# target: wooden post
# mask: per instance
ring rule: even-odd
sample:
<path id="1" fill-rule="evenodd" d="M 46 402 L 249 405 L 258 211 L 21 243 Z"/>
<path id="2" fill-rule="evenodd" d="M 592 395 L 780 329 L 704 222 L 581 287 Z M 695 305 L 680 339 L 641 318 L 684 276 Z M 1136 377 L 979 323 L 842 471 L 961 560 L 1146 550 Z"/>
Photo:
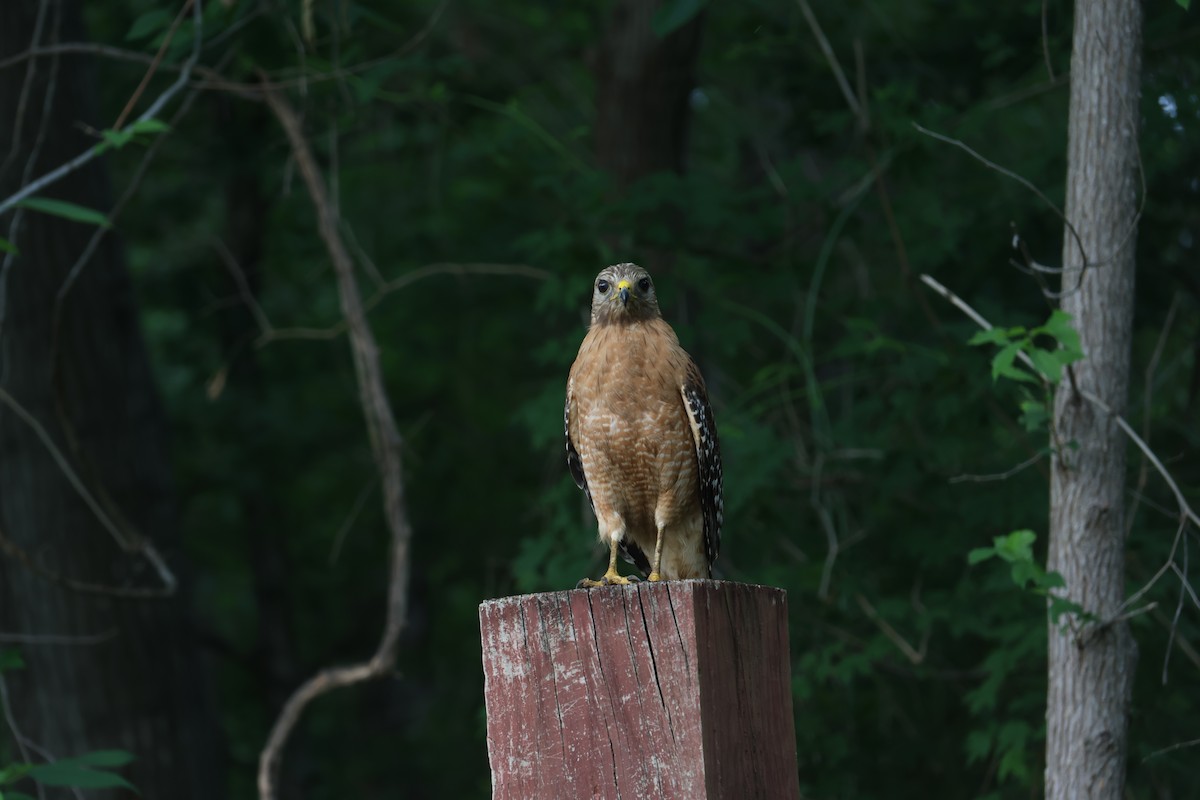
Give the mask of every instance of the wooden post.
<path id="1" fill-rule="evenodd" d="M 480 607 L 487 716 L 487 738 L 494 800 L 546 800 L 564 798 L 672 798 L 705 799 L 800 798 L 791 700 L 786 595 L 781 589 L 726 582 L 690 580 L 507 597 L 486 602 Z"/>

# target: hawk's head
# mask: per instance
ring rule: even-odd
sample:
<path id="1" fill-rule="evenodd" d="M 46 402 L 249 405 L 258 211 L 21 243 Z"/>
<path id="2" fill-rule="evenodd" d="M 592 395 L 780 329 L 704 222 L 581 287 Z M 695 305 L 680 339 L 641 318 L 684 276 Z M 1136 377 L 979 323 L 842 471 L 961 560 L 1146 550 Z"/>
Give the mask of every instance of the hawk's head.
<path id="1" fill-rule="evenodd" d="M 660 314 L 653 284 L 647 271 L 633 263 L 623 263 L 607 267 L 598 274 L 594 282 L 591 315 L 592 324 L 622 323 L 657 318 Z"/>

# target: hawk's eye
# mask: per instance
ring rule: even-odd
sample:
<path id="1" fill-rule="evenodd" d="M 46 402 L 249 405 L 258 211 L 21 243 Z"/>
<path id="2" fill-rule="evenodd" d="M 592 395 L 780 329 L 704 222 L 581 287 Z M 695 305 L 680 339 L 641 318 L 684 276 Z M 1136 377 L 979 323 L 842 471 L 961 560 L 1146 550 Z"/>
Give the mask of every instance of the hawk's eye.
<path id="1" fill-rule="evenodd" d="M 602 279 L 597 282 L 596 286 L 598 291 L 602 294 L 606 294 L 610 287 L 608 281 Z"/>
<path id="2" fill-rule="evenodd" d="M 638 282 L 638 287 L 640 291 L 644 293 L 650 290 L 650 281 L 647 277 L 642 277 Z"/>

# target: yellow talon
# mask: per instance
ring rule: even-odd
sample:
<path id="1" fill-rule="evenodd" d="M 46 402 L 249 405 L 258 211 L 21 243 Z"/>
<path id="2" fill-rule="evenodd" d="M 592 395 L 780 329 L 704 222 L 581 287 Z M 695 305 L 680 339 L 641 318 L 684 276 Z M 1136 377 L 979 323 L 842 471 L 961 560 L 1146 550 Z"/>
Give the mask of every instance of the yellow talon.
<path id="1" fill-rule="evenodd" d="M 631 585 L 639 580 L 635 577 L 625 577 L 620 575 L 614 570 L 609 570 L 600 580 L 594 580 L 586 578 L 579 581 L 576 588 L 591 588 L 616 585 Z"/>
<path id="2" fill-rule="evenodd" d="M 647 580 L 652 582 L 661 581 L 662 579 L 661 575 L 656 571 L 651 572 L 647 579 Z"/>
<path id="3" fill-rule="evenodd" d="M 610 557 L 607 571 L 599 581 L 586 578 L 579 581 L 576 588 L 590 588 L 615 585 L 631 585 L 639 580 L 635 577 L 623 577 L 617 572 L 616 562 L 618 546 L 618 539 L 613 539 L 610 546 Z"/>

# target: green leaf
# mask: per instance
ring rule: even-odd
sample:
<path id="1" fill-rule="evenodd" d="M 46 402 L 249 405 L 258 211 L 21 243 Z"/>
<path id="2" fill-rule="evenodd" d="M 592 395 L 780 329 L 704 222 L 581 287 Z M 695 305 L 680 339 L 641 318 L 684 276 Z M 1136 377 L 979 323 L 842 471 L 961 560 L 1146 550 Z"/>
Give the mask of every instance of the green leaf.
<path id="1" fill-rule="evenodd" d="M 1057 625 L 1061 617 L 1065 614 L 1074 614 L 1082 618 L 1086 618 L 1087 616 L 1082 606 L 1078 603 L 1057 595 L 1051 595 L 1050 599 L 1049 612 L 1052 622 Z"/>
<path id="2" fill-rule="evenodd" d="M 41 197 L 29 197 L 16 205 L 35 211 L 86 224 L 108 228 L 111 224 L 105 215 L 97 211 L 70 202 Z"/>
<path id="3" fill-rule="evenodd" d="M 693 19 L 707 4 L 707 0 L 675 0 L 667 5 L 660 8 L 655 14 L 652 21 L 652 28 L 658 37 L 664 38 Z"/>
<path id="4" fill-rule="evenodd" d="M 976 548 L 970 551 L 968 555 L 968 565 L 974 565 L 989 559 L 996 555 L 995 549 L 990 547 L 984 548 Z"/>
<path id="5" fill-rule="evenodd" d="M 24 668 L 25 664 L 19 650 L 15 648 L 0 648 L 0 673 Z"/>
<path id="6" fill-rule="evenodd" d="M 124 778 L 118 774 L 91 769 L 78 763 L 73 759 L 63 759 L 53 763 L 38 765 L 30 770 L 30 776 L 40 783 L 46 786 L 85 788 L 126 788 L 136 791 L 134 787 Z"/>
<path id="7" fill-rule="evenodd" d="M 18 250 L 14 245 L 4 238 L 0 237 L 0 251 L 6 252 L 14 255 L 18 255 Z"/>
<path id="8" fill-rule="evenodd" d="M 1028 400 L 1020 403 L 1021 412 L 1020 421 L 1027 432 L 1045 430 L 1048 413 L 1044 402 Z"/>
<path id="9" fill-rule="evenodd" d="M 1004 347 L 994 356 L 992 364 L 992 376 L 994 381 L 1001 377 L 1005 377 L 1019 381 L 1032 382 L 1037 382 L 1029 373 L 1014 366 L 1014 361 L 1024 342 L 1020 341 L 1010 343 Z"/>
<path id="10" fill-rule="evenodd" d="M 1066 586 L 1065 578 L 1057 571 L 1044 574 L 1041 579 L 1040 584 L 1047 589 L 1062 588 Z"/>
<path id="11" fill-rule="evenodd" d="M 160 31 L 165 30 L 172 20 L 171 14 L 163 8 L 147 11 L 135 20 L 125 37 L 126 42 L 145 38 Z"/>
<path id="12" fill-rule="evenodd" d="M 133 134 L 128 131 L 119 131 L 111 129 L 100 130 L 105 145 L 102 150 L 110 148 L 115 149 L 121 148 L 131 140 Z"/>
<path id="13" fill-rule="evenodd" d="M 1036 332 L 1043 332 L 1055 338 L 1060 344 L 1063 349 L 1071 359 L 1063 363 L 1070 363 L 1083 357 L 1078 331 L 1072 326 L 1073 316 L 1061 310 L 1054 310 L 1047 322 Z"/>
<path id="14" fill-rule="evenodd" d="M 994 327 L 990 329 L 979 331 L 970 338 L 967 343 L 973 346 L 985 344 L 993 344 L 1002 345 L 1010 342 L 1010 337 L 1007 330 L 999 327 Z"/>
<path id="15" fill-rule="evenodd" d="M 129 752 L 117 749 L 109 749 L 90 752 L 69 759 L 72 763 L 93 767 L 118 767 L 126 765 L 134 760 L 135 756 Z"/>
<path id="16" fill-rule="evenodd" d="M 1011 572 L 1011 577 L 1014 583 L 1019 587 L 1023 589 L 1027 587 L 1030 583 L 1037 585 L 1040 574 L 1039 568 L 1031 561 L 1017 560 L 1012 563 Z"/>
<path id="17" fill-rule="evenodd" d="M 133 135 L 142 134 L 153 134 L 165 132 L 170 130 L 170 126 L 166 123 L 156 118 L 149 118 L 142 120 L 137 120 L 126 127 L 125 131 Z"/>
<path id="18" fill-rule="evenodd" d="M 1015 530 L 1008 535 L 995 538 L 995 549 L 998 555 L 1005 560 L 1010 562 L 1021 561 L 1033 561 L 1032 545 L 1036 538 L 1036 534 L 1032 531 L 1027 529 Z"/>
<path id="19" fill-rule="evenodd" d="M 14 763 L 9 765 L 0 771 L 0 785 L 5 785 L 17 782 L 26 776 L 32 767 L 32 765 L 21 763 Z"/>
<path id="20" fill-rule="evenodd" d="M 1042 373 L 1051 384 L 1056 384 L 1061 380 L 1064 361 L 1061 350 L 1053 352 L 1034 347 L 1028 351 L 1031 359 L 1038 371 Z"/>
<path id="21" fill-rule="evenodd" d="M 1186 11 L 1189 10 L 1190 4 L 1190 0 L 1176 0 L 1177 4 Z"/>

